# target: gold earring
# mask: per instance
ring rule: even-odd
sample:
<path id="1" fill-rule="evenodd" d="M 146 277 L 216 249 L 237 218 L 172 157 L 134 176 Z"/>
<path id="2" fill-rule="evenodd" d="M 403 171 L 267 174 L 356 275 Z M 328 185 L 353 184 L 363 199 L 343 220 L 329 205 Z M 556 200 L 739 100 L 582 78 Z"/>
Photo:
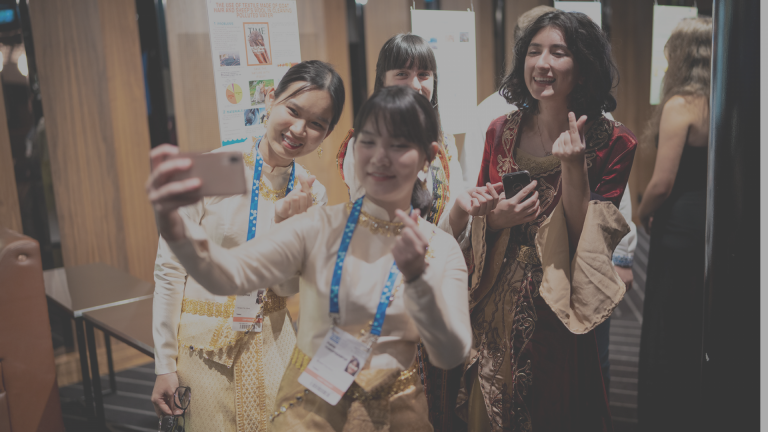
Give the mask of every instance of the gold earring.
<path id="1" fill-rule="evenodd" d="M 317 152 L 318 158 L 321 158 L 322 152 L 323 154 L 323 149 L 322 147 L 318 147 Z"/>
<path id="2" fill-rule="evenodd" d="M 429 171 L 429 162 L 425 163 L 425 165 L 422 170 L 425 174 L 426 173 Z"/>

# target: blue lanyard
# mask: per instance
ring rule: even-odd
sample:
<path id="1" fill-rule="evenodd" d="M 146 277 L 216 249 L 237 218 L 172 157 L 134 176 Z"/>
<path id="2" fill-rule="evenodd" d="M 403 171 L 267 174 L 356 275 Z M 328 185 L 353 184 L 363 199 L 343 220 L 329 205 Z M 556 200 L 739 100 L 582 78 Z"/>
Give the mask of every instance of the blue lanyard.
<path id="1" fill-rule="evenodd" d="M 334 325 L 337 325 L 340 315 L 338 298 L 343 266 L 349 246 L 360 216 L 363 199 L 361 196 L 354 204 L 350 212 L 342 237 L 332 278 L 330 297 L 330 313 Z M 395 262 L 393 263 L 388 276 L 386 283 L 382 292 L 377 310 L 371 329 L 370 334 L 377 338 L 381 335 L 382 328 L 385 316 L 396 279 L 400 273 Z"/>
<path id="2" fill-rule="evenodd" d="M 255 161 L 250 210 L 249 222 L 247 236 L 247 241 L 249 241 L 255 237 L 258 212 L 259 193 L 263 164 L 263 159 L 258 149 L 261 139 L 261 137 L 255 147 Z M 286 190 L 286 196 L 292 191 L 295 180 L 295 160 L 293 160 L 290 176 Z"/>

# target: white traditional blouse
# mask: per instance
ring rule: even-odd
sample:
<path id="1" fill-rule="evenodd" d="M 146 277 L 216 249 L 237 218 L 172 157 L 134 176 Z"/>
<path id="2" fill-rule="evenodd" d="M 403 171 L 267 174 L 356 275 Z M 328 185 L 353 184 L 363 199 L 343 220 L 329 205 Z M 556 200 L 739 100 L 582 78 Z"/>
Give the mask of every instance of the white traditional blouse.
<path id="1" fill-rule="evenodd" d="M 153 307 L 153 333 L 155 345 L 155 369 L 157 374 L 175 372 L 178 349 L 177 336 L 184 298 L 225 303 L 228 297 L 210 293 L 188 274 L 161 236 L 159 242 L 154 272 L 155 292 Z M 246 242 L 250 211 L 251 193 L 249 188 L 248 193 L 240 195 L 207 197 L 195 204 L 180 209 L 180 213 L 189 223 L 197 226 L 205 232 L 212 243 L 226 249 L 233 248 Z M 274 225 L 275 202 L 284 195 L 290 177 L 291 167 L 271 167 L 265 163 L 263 167 L 259 198 L 259 210 L 254 241 L 271 231 Z M 212 151 L 219 152 L 235 151 L 244 153 L 246 166 L 245 175 L 248 185 L 252 184 L 254 172 L 252 154 L 254 142 L 247 142 L 230 145 Z M 316 180 L 311 188 L 315 204 L 327 205 L 327 194 L 324 186 Z M 296 164 L 296 174 L 310 175 L 301 165 Z M 298 289 L 298 280 L 294 278 L 285 283 Z M 295 188 L 300 190 L 300 184 L 297 180 Z"/>
<path id="2" fill-rule="evenodd" d="M 168 244 L 191 276 L 208 290 L 217 295 L 241 294 L 269 285 L 277 295 L 288 296 L 300 291 L 301 323 L 297 337 L 298 348 L 310 356 L 314 356 L 331 325 L 329 314 L 329 297 L 332 274 L 351 203 L 327 207 L 313 206 L 309 211 L 276 225 L 270 233 L 229 251 L 208 238 L 200 226 L 189 221 L 185 222 L 186 239 Z M 399 368 L 404 371 L 413 363 L 416 353 L 416 344 L 422 339 L 434 365 L 447 369 L 457 366 L 468 356 L 472 340 L 468 305 L 467 270 L 461 250 L 453 237 L 421 219 L 418 226 L 430 240 L 425 273 L 414 281 L 405 284 L 399 277 L 383 326 L 382 333 L 365 367 L 373 369 Z M 367 331 L 375 313 L 383 287 L 394 259 L 390 251 L 397 237 L 385 210 L 365 199 L 358 226 L 353 235 L 344 265 L 339 295 L 340 328 L 354 335 Z M 276 285 L 299 274 L 300 286 Z"/>

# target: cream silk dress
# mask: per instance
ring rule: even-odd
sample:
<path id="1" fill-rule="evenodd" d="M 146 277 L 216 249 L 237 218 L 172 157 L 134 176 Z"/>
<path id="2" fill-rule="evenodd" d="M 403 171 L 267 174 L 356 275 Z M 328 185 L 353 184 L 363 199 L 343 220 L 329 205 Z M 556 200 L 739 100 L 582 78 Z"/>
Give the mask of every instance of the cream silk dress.
<path id="1" fill-rule="evenodd" d="M 268 412 L 272 408 L 282 374 L 289 360 L 295 344 L 295 335 L 291 318 L 285 308 L 285 300 L 269 293 L 262 332 L 247 335 L 230 330 L 235 297 L 213 295 L 188 274 L 162 238 L 160 237 L 154 271 L 155 291 L 153 314 L 153 332 L 155 344 L 155 366 L 157 374 L 177 372 L 180 384 L 191 387 L 193 396 L 186 417 L 185 429 L 189 431 L 266 431 Z M 206 233 L 211 242 L 226 249 L 245 244 L 249 219 L 251 194 L 250 190 L 244 195 L 208 197 L 196 204 L 179 210 L 186 221 Z M 264 164 L 262 172 L 255 243 L 274 228 L 274 204 L 284 194 L 290 175 L 291 167 L 271 167 Z M 246 163 L 245 176 L 248 185 L 252 185 L 254 141 L 248 141 L 213 150 L 217 152 L 235 151 L 244 153 Z M 312 193 L 316 204 L 325 205 L 327 201 L 325 188 L 315 180 Z M 297 292 L 298 278 L 285 282 L 284 292 Z M 304 168 L 296 163 L 296 174 L 309 175 Z"/>
<path id="2" fill-rule="evenodd" d="M 297 351 L 308 357 L 314 356 L 331 325 L 329 314 L 329 295 L 332 274 L 351 203 L 327 207 L 315 207 L 276 226 L 272 232 L 256 241 L 228 250 L 208 238 L 199 225 L 185 222 L 186 239 L 168 244 L 184 266 L 200 284 L 218 295 L 233 295 L 251 291 L 259 287 L 270 286 L 279 296 L 288 296 L 300 291 L 301 323 L 297 337 Z M 435 366 L 449 369 L 462 363 L 468 355 L 472 340 L 469 318 L 466 265 L 460 248 L 451 235 L 420 219 L 419 227 L 429 240 L 426 269 L 422 276 L 409 283 L 397 282 L 380 337 L 363 369 L 406 371 L 414 364 L 417 343 L 422 340 Z M 396 238 L 386 211 L 365 199 L 360 221 L 351 241 L 344 265 L 339 296 L 341 316 L 339 327 L 353 335 L 366 331 L 375 314 L 381 292 L 393 261 L 390 251 Z M 289 415 L 276 415 L 273 431 L 303 426 L 310 430 L 333 430 L 328 425 L 282 424 Z M 280 388 L 295 384 L 296 374 L 287 373 Z M 299 274 L 300 285 L 278 284 Z M 299 409 L 292 404 L 279 407 L 281 414 Z M 414 395 L 426 405 L 422 390 L 414 390 Z M 423 419 L 431 431 L 424 408 Z M 330 419 L 314 418 L 319 423 Z M 411 389 L 420 384 L 417 379 Z"/>

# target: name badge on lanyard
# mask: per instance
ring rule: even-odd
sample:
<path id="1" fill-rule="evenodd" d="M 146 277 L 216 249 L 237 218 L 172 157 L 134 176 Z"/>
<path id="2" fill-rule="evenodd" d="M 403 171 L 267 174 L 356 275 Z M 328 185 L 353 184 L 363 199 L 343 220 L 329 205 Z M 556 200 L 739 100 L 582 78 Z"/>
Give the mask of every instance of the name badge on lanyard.
<path id="1" fill-rule="evenodd" d="M 340 317 L 338 297 L 343 265 L 350 242 L 360 216 L 363 197 L 355 202 L 350 212 L 339 249 L 333 274 L 330 295 L 330 315 L 333 323 L 317 352 L 297 381 L 312 391 L 334 407 L 347 391 L 360 371 L 366 363 L 373 345 L 381 334 L 386 311 L 389 305 L 396 280 L 400 273 L 395 263 L 393 263 L 381 295 L 369 336 L 366 343 L 337 327 Z"/>
<path id="2" fill-rule="evenodd" d="M 259 289 L 244 295 L 238 295 L 236 298 L 235 307 L 232 324 L 232 331 L 258 332 L 262 332 L 263 312 L 263 302 L 266 298 L 266 289 Z M 255 147 L 255 156 L 254 173 L 251 198 L 249 221 L 246 241 L 250 241 L 255 237 L 257 224 L 259 200 L 259 191 L 262 173 L 263 163 L 263 159 L 258 149 L 261 139 L 261 137 Z M 292 163 L 290 176 L 286 190 L 286 196 L 292 191 L 295 180 L 295 159 Z"/>

